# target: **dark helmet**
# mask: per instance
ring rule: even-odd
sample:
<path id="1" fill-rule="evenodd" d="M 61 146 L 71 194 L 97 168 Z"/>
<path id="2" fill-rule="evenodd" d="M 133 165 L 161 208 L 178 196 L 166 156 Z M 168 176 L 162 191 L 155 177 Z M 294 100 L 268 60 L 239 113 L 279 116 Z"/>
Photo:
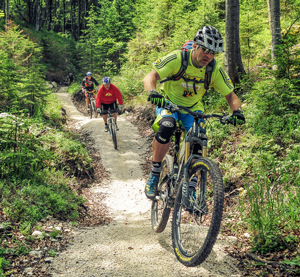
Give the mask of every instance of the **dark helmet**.
<path id="1" fill-rule="evenodd" d="M 212 26 L 205 26 L 197 32 L 195 36 L 194 41 L 200 46 L 202 46 L 211 50 L 215 52 L 222 52 L 223 50 L 223 41 L 222 36 L 216 28 Z"/>
<path id="2" fill-rule="evenodd" d="M 92 76 L 92 72 L 87 72 L 86 75 L 88 76 Z"/>
<path id="3" fill-rule="evenodd" d="M 107 85 L 111 83 L 111 81 L 109 77 L 104 77 L 102 81 L 102 84 Z"/>

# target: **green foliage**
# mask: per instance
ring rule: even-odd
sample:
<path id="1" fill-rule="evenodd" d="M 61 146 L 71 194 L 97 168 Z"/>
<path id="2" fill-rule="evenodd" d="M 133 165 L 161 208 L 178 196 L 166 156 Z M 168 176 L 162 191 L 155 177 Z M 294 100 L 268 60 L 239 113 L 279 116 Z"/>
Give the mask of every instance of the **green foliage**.
<path id="1" fill-rule="evenodd" d="M 75 74 L 79 71 L 77 58 L 80 56 L 80 51 L 77 47 L 76 42 L 72 39 L 65 35 L 51 31 L 42 30 L 38 32 L 31 28 L 24 27 L 24 32 L 30 40 L 35 41 L 39 45 L 41 53 L 43 57 L 43 64 L 46 75 L 47 80 L 59 82 L 63 81 L 68 73 L 71 72 Z"/>
<path id="2" fill-rule="evenodd" d="M 6 111 L 7 112 L 11 111 L 19 113 L 27 110 L 32 115 L 38 111 L 40 106 L 44 101 L 44 99 L 48 92 L 46 90 L 43 84 L 42 73 L 39 63 L 40 59 L 39 53 L 40 49 L 31 41 L 23 36 L 21 31 L 18 30 L 18 26 L 11 24 L 9 28 L 6 28 L 6 32 L 1 33 L 0 38 L 0 55 L 1 59 L 0 72 L 0 82 L 2 89 L 0 92 L 0 112 Z"/>
<path id="3" fill-rule="evenodd" d="M 55 257 L 56 253 L 53 249 L 50 249 L 49 252 L 49 256 L 51 257 Z"/>
<path id="4" fill-rule="evenodd" d="M 50 233 L 51 238 L 54 238 L 58 236 L 59 232 L 60 231 L 56 230 Z"/>
<path id="5" fill-rule="evenodd" d="M 6 258 L 1 257 L 1 254 L 0 257 L 0 276 L 3 277 L 1 276 L 6 276 L 11 273 L 7 272 L 5 275 L 3 269 L 5 269 L 9 264 L 9 262 L 4 259 Z M 1 251 L 1 247 L 0 249 Z"/>

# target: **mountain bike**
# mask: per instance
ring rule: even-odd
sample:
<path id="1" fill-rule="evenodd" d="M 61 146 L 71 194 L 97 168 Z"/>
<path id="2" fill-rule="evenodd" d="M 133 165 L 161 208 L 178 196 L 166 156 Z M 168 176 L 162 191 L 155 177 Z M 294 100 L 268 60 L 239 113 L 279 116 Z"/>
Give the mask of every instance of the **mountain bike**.
<path id="1" fill-rule="evenodd" d="M 111 135 L 113 141 L 114 147 L 116 150 L 117 148 L 117 128 L 116 124 L 115 119 L 112 114 L 118 112 L 118 107 L 117 109 L 111 110 L 108 111 L 108 116 L 107 121 L 110 135 Z"/>
<path id="2" fill-rule="evenodd" d="M 87 95 L 88 93 L 89 101 L 89 107 L 88 105 L 90 117 L 92 120 L 93 114 L 96 119 L 98 115 L 96 107 L 96 101 L 94 95 L 95 95 L 95 91 L 94 90 L 92 91 L 86 91 Z"/>
<path id="3" fill-rule="evenodd" d="M 155 232 L 159 233 L 163 231 L 166 227 L 171 210 L 173 207 L 172 232 L 172 242 L 175 254 L 178 260 L 183 264 L 190 267 L 199 265 L 207 258 L 210 253 L 218 235 L 222 218 L 224 197 L 224 191 L 221 171 L 213 161 L 207 158 L 207 137 L 205 133 L 201 131 L 198 123 L 199 119 L 218 118 L 222 124 L 233 123 L 227 114 L 222 115 L 214 114 L 205 115 L 199 112 L 194 112 L 185 107 L 176 105 L 170 102 L 166 105 L 166 109 L 173 113 L 181 110 L 185 111 L 194 117 L 194 121 L 190 130 L 186 133 L 184 127 L 177 124 L 174 136 L 175 140 L 174 151 L 174 158 L 170 155 L 166 155 L 162 162 L 162 169 L 157 189 L 157 196 L 152 200 L 151 215 L 152 228 Z M 192 180 L 196 186 L 192 194 L 189 184 Z M 186 134 L 185 138 L 182 134 Z"/>

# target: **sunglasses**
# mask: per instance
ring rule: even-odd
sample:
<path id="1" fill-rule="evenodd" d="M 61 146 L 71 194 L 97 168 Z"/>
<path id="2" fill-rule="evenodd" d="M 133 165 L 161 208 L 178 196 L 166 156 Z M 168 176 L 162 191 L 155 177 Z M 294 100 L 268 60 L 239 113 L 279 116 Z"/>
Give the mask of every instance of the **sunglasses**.
<path id="1" fill-rule="evenodd" d="M 215 55 L 218 53 L 216 52 L 204 47 L 200 47 L 205 54 L 210 54 Z"/>

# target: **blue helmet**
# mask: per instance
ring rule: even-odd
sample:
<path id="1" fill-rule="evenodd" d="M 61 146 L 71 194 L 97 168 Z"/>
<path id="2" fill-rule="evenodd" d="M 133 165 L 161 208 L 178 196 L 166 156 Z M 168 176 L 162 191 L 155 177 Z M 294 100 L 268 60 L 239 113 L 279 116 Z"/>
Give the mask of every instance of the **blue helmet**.
<path id="1" fill-rule="evenodd" d="M 107 85 L 111 83 L 111 81 L 109 77 L 104 77 L 102 81 L 103 86 L 104 85 Z"/>
<path id="2" fill-rule="evenodd" d="M 92 72 L 87 72 L 86 75 L 88 76 L 92 76 Z"/>

